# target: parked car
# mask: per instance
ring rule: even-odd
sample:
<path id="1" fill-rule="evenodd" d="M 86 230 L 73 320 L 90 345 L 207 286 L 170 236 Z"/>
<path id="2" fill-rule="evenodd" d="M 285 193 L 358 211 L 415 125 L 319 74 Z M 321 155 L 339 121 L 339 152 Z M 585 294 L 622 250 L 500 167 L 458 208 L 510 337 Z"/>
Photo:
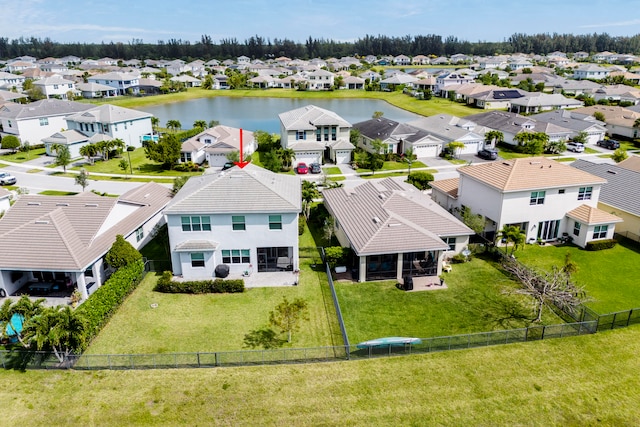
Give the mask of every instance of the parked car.
<path id="1" fill-rule="evenodd" d="M 488 160 L 495 160 L 498 158 L 498 154 L 497 150 L 493 149 L 489 149 L 485 148 L 486 149 L 481 149 L 477 154 L 480 158 Z"/>
<path id="2" fill-rule="evenodd" d="M 16 183 L 17 181 L 16 177 L 6 172 L 0 172 L 0 185 L 12 185 Z"/>
<path id="3" fill-rule="evenodd" d="M 620 147 L 620 143 L 618 141 L 611 139 L 607 139 L 609 140 L 601 140 L 597 142 L 597 145 L 612 150 L 617 149 Z"/>
<path id="4" fill-rule="evenodd" d="M 296 172 L 299 174 L 307 174 L 309 170 L 307 165 L 305 164 L 307 163 L 299 163 L 296 167 Z"/>
<path id="5" fill-rule="evenodd" d="M 309 166 L 309 172 L 313 174 L 318 174 L 322 172 L 321 165 L 317 163 L 311 163 Z"/>
<path id="6" fill-rule="evenodd" d="M 567 150 L 570 151 L 577 153 L 581 153 L 585 151 L 585 148 L 583 143 L 577 142 L 571 142 L 567 143 Z"/>
<path id="7" fill-rule="evenodd" d="M 223 171 L 224 171 L 231 168 L 235 166 L 235 163 L 233 162 L 227 162 L 223 165 L 222 170 Z"/>

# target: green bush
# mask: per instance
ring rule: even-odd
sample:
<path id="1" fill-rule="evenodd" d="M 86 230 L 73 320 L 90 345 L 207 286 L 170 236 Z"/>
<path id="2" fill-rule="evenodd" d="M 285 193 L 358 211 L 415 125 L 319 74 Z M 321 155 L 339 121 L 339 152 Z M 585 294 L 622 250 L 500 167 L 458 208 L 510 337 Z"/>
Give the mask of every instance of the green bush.
<path id="1" fill-rule="evenodd" d="M 144 263 L 140 260 L 118 270 L 81 305 L 76 309 L 87 319 L 86 338 L 84 342 L 88 344 L 96 336 L 126 298 L 138 285 L 143 276 L 144 270 Z"/>
<path id="2" fill-rule="evenodd" d="M 420 190 L 425 190 L 431 187 L 429 183 L 434 180 L 433 174 L 423 171 L 415 171 L 408 175 L 407 182 L 413 185 Z"/>
<path id="3" fill-rule="evenodd" d="M 306 218 L 303 216 L 305 215 L 299 215 L 298 220 L 298 235 L 300 236 L 304 234 L 306 223 Z"/>
<path id="4" fill-rule="evenodd" d="M 171 271 L 165 271 L 155 286 L 154 291 L 165 293 L 203 294 L 210 293 L 241 293 L 245 291 L 244 280 L 240 279 L 232 279 L 226 280 L 218 278 L 212 280 L 190 281 L 173 281 Z"/>
<path id="5" fill-rule="evenodd" d="M 465 257 L 463 254 L 459 253 L 453 256 L 451 260 L 452 260 L 452 263 L 463 263 L 471 260 L 472 259 L 472 255 L 470 254 L 471 255 Z"/>
<path id="6" fill-rule="evenodd" d="M 613 248 L 617 243 L 618 242 L 614 239 L 608 239 L 604 240 L 601 240 L 588 242 L 586 245 L 585 249 L 589 251 L 596 251 Z"/>
<path id="7" fill-rule="evenodd" d="M 346 265 L 350 258 L 351 253 L 351 249 L 347 247 L 335 246 L 327 247 L 324 249 L 325 253 L 325 257 L 331 268 L 333 268 L 338 265 Z"/>
<path id="8" fill-rule="evenodd" d="M 141 253 L 137 250 L 127 241 L 126 241 L 122 235 L 117 235 L 115 241 L 110 249 L 105 256 L 105 260 L 109 266 L 118 269 L 143 259 Z"/>

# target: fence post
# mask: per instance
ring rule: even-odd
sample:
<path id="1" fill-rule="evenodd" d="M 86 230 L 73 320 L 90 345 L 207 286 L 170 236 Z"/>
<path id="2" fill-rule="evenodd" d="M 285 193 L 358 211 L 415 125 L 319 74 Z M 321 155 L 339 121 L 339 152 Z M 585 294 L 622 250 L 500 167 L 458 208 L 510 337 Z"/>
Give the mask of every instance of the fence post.
<path id="1" fill-rule="evenodd" d="M 618 313 L 614 313 L 612 322 L 611 327 L 612 331 L 615 327 L 615 325 L 617 314 Z"/>
<path id="2" fill-rule="evenodd" d="M 629 313 L 626 326 L 629 326 L 633 310 L 632 308 L 630 311 L 629 309 Z"/>
<path id="3" fill-rule="evenodd" d="M 546 325 L 545 327 L 544 325 L 542 329 L 541 340 L 545 340 L 544 339 L 546 329 Z"/>
<path id="4" fill-rule="evenodd" d="M 525 335 L 524 339 L 525 337 L 524 341 L 527 342 L 528 340 L 528 335 L 529 327 L 525 328 Z"/>
<path id="5" fill-rule="evenodd" d="M 215 366 L 220 366 L 219 363 L 219 357 L 217 352 L 215 353 L 214 354 L 214 360 Z"/>
<path id="6" fill-rule="evenodd" d="M 200 354 L 200 352 L 198 352 L 197 355 L 197 363 L 198 367 L 201 367 Z"/>

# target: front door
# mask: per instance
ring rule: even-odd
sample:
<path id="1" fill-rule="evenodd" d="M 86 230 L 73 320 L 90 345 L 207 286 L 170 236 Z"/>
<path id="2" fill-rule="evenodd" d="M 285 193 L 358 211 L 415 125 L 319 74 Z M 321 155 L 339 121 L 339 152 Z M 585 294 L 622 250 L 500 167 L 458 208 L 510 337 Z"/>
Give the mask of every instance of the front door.
<path id="1" fill-rule="evenodd" d="M 543 221 L 538 223 L 538 231 L 537 238 L 544 241 L 557 239 L 560 224 L 560 220 L 552 220 L 550 221 Z"/>

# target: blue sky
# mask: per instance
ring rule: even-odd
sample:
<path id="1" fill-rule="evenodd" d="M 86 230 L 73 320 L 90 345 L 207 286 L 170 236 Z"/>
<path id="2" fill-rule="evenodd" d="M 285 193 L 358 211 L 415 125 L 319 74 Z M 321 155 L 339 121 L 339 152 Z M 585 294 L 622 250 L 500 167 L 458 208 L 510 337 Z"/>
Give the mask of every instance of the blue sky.
<path id="1" fill-rule="evenodd" d="M 397 36 L 426 34 L 451 35 L 470 41 L 501 41 L 516 33 L 607 33 L 613 36 L 630 36 L 640 33 L 640 0 L 437 0 L 367 0 L 211 0 L 169 1 L 157 0 L 23 0 L 19 1 L 1 0 L 0 5 L 0 36 L 12 39 L 20 37 L 48 37 L 57 42 L 129 42 L 136 38 L 150 43 L 173 38 L 197 42 L 203 34 L 209 34 L 216 43 L 223 38 L 236 38 L 240 43 L 254 34 L 267 38 L 286 38 L 302 43 L 308 36 L 350 42 L 367 34 Z"/>

